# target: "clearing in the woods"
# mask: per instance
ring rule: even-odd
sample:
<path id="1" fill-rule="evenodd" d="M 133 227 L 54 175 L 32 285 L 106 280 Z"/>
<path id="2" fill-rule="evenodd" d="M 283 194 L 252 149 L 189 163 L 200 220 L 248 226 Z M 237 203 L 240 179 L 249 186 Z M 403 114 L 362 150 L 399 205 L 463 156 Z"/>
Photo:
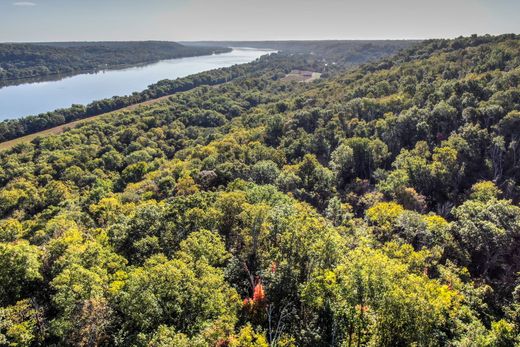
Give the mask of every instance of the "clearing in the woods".
<path id="1" fill-rule="evenodd" d="M 307 83 L 315 80 L 320 78 L 321 77 L 321 73 L 311 71 L 299 70 L 292 70 L 290 73 L 285 76 L 282 80 L 284 81 L 288 81 L 305 82 Z"/>

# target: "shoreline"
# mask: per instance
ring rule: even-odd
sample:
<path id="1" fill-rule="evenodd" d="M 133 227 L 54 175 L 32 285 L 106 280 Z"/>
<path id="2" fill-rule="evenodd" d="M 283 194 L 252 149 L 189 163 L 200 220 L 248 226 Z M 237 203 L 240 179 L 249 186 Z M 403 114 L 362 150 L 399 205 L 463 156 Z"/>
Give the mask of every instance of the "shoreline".
<path id="1" fill-rule="evenodd" d="M 141 67 L 165 61 L 182 59 L 187 58 L 201 57 L 224 54 L 232 52 L 236 47 L 229 47 L 230 51 L 216 53 L 197 55 L 190 55 L 173 58 L 146 61 L 134 64 L 120 64 L 107 67 L 102 67 L 91 69 L 76 70 L 69 73 L 56 73 L 13 79 L 4 79 L 0 80 L 0 90 L 7 87 L 12 87 L 27 84 L 33 84 L 38 83 L 58 81 L 63 79 L 80 75 L 94 74 L 106 71 L 123 70 L 129 68 Z M 4 82 L 9 82 L 5 84 Z M 13 82 L 15 83 L 8 83 Z"/>
<path id="2" fill-rule="evenodd" d="M 112 111 L 76 120 L 37 132 L 19 137 L 8 141 L 0 142 L 0 151 L 2 151 L 10 149 L 16 145 L 21 143 L 30 142 L 35 139 L 35 138 L 61 134 L 67 129 L 71 129 L 83 123 L 90 122 L 102 117 L 121 112 L 133 110 L 139 107 L 145 106 L 163 101 L 176 94 L 176 92 L 168 95 L 134 104 Z"/>

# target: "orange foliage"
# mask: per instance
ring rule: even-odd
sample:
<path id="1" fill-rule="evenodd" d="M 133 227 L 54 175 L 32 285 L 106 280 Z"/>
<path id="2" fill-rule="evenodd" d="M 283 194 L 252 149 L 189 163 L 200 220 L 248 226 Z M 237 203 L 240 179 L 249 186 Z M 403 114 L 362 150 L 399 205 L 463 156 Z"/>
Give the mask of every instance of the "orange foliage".
<path id="1" fill-rule="evenodd" d="M 254 287 L 253 300 L 254 302 L 259 303 L 265 300 L 265 292 L 262 284 L 260 283 L 259 283 Z"/>
<path id="2" fill-rule="evenodd" d="M 363 305 L 356 305 L 356 310 L 364 312 L 368 312 L 370 310 L 369 306 Z"/>
<path id="3" fill-rule="evenodd" d="M 259 282 L 257 278 L 257 283 L 254 288 L 253 293 L 253 297 L 251 298 L 245 298 L 243 301 L 243 308 L 247 310 L 252 312 L 263 307 L 266 302 L 266 296 L 264 288 L 260 281 Z"/>

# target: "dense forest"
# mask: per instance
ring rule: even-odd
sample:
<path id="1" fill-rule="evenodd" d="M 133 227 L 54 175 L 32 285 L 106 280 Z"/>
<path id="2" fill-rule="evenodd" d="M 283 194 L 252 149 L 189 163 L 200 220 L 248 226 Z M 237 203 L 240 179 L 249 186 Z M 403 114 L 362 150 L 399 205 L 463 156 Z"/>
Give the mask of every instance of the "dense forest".
<path id="1" fill-rule="evenodd" d="M 292 46 L 276 45 L 282 50 L 279 55 L 272 57 L 268 60 L 264 58 L 245 66 L 234 66 L 229 68 L 207 71 L 174 80 L 166 79 L 150 86 L 142 92 L 136 92 L 128 96 L 116 96 L 106 99 L 94 101 L 87 105 L 73 105 L 68 108 L 53 111 L 0 122 L 0 142 L 6 141 L 81 119 L 120 109 L 132 105 L 178 92 L 189 90 L 198 86 L 222 84 L 243 75 L 269 70 L 287 74 L 292 68 L 305 68 L 320 72 L 326 77 L 337 73 L 357 64 L 381 57 L 388 56 L 396 52 L 400 49 L 411 45 L 413 41 L 370 41 L 364 42 L 338 41 L 342 44 L 333 45 L 325 41 L 322 48 L 318 42 L 304 41 L 297 44 L 299 55 L 294 57 Z M 76 43 L 55 43 L 59 47 L 88 48 L 90 43 L 74 42 Z M 214 50 L 223 50 L 228 48 L 220 43 L 203 43 L 201 49 L 218 45 Z M 321 48 L 318 54 L 313 53 L 317 46 Z M 197 50 L 201 44 L 188 48 Z M 266 43 L 258 43 L 263 49 Z M 340 55 L 344 59 L 335 59 Z M 120 43 L 124 48 L 126 43 Z M 109 46 L 117 43 L 108 43 Z M 338 61 L 332 65 L 333 60 Z"/>
<path id="2" fill-rule="evenodd" d="M 298 40 L 294 41 L 203 41 L 183 42 L 184 45 L 192 47 L 217 46 L 220 47 L 244 47 L 264 49 L 274 49 L 287 54 L 311 54 L 324 60 L 329 65 L 329 69 L 335 65 L 350 66 L 365 62 L 382 58 L 386 56 L 394 54 L 403 49 L 411 46 L 420 41 L 408 40 L 320 40 L 316 41 L 308 40 Z"/>
<path id="3" fill-rule="evenodd" d="M 271 55 L 261 59 L 267 68 L 255 69 L 256 63 L 244 65 L 245 74 L 219 86 L 202 86 L 169 97 L 164 102 L 112 114 L 57 135 L 34 140 L 0 153 L 0 344 L 15 346 L 216 346 L 220 347 L 363 346 L 520 346 L 520 35 L 501 35 L 425 41 L 389 57 L 310 83 L 283 82 L 284 72 L 296 65 L 289 55 Z"/>
<path id="4" fill-rule="evenodd" d="M 216 52 L 221 53 L 231 51 L 226 47 L 189 47 L 173 42 L 147 41 L 137 42 L 87 42 L 77 43 L 73 42 L 47 43 L 0 43 L 0 84 L 6 84 L 18 79 L 41 77 L 60 74 L 64 75 L 86 71 L 93 71 L 131 65 L 155 62 L 161 60 L 206 55 Z"/>

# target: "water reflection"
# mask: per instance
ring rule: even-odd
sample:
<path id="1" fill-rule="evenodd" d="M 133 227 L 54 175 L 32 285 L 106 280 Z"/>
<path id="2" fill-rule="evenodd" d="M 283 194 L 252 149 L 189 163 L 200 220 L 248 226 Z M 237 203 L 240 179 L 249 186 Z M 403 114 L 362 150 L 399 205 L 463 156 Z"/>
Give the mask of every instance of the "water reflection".
<path id="1" fill-rule="evenodd" d="M 148 86 L 162 79 L 173 79 L 213 69 L 251 62 L 259 57 L 272 51 L 253 49 L 236 48 L 232 52 L 214 55 L 166 60 L 151 64 L 115 70 L 106 70 L 70 76 L 55 76 L 43 79 L 34 79 L 26 81 L 22 84 L 4 87 L 0 89 L 0 119 L 10 119 L 28 115 L 37 114 L 61 108 L 69 107 L 73 104 L 87 104 L 95 100 L 132 94 L 130 93 L 143 90 Z"/>

